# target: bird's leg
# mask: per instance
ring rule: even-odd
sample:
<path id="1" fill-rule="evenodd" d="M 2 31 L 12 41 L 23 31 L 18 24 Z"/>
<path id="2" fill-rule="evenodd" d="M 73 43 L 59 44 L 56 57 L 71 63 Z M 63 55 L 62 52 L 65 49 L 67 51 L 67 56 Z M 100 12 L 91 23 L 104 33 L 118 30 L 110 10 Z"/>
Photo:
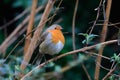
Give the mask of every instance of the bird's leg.
<path id="1" fill-rule="evenodd" d="M 46 59 L 46 58 L 44 53 L 43 56 L 45 62 L 45 64 L 47 60 Z"/>

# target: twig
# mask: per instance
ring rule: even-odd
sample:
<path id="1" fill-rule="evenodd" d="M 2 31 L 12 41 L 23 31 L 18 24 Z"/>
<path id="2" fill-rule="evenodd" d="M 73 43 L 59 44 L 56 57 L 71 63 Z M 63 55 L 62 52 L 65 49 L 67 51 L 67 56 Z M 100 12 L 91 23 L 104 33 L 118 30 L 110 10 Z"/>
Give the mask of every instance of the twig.
<path id="1" fill-rule="evenodd" d="M 105 70 L 110 71 L 110 69 L 106 68 L 96 61 L 96 64 Z"/>
<path id="2" fill-rule="evenodd" d="M 114 61 L 110 70 L 107 74 L 102 80 L 106 80 L 112 73 L 116 68 L 117 64 L 116 62 L 116 64 L 113 68 L 113 66 L 115 63 L 115 61 Z M 120 54 L 119 52 L 118 57 Z"/>
<path id="3" fill-rule="evenodd" d="M 91 34 L 95 26 L 95 24 L 96 24 L 100 14 L 100 8 L 102 4 L 102 0 L 100 0 L 99 6 L 97 8 L 97 15 L 92 27 L 91 28 L 90 32 L 88 33 Z"/>
<path id="4" fill-rule="evenodd" d="M 97 53 L 85 51 L 84 53 L 86 53 L 93 57 L 101 56 L 101 57 L 110 61 L 111 59 L 111 58 L 101 55 L 97 54 Z M 98 62 L 95 63 L 98 65 L 102 68 L 108 71 L 111 69 L 106 68 L 98 63 Z"/>
<path id="5" fill-rule="evenodd" d="M 91 80 L 91 78 L 85 66 L 83 65 L 85 64 L 82 64 L 82 68 L 83 68 L 89 80 Z"/>
<path id="6" fill-rule="evenodd" d="M 54 77 L 54 76 L 58 77 L 54 74 L 59 74 L 60 75 L 65 72 L 78 65 L 83 62 L 87 59 L 89 58 L 87 57 L 85 57 L 81 59 L 76 59 L 73 61 L 69 63 L 67 63 L 69 64 L 63 67 L 57 72 L 56 71 L 48 72 L 44 74 L 43 74 L 45 78 L 48 76 L 49 76 L 49 79 Z M 71 66 L 71 64 L 72 64 L 72 65 Z"/>
<path id="7" fill-rule="evenodd" d="M 101 37 L 100 41 L 103 42 L 105 41 L 107 34 L 107 28 L 109 19 L 111 6 L 112 2 L 112 0 L 108 0 L 107 2 L 106 11 L 106 19 L 104 23 L 103 28 L 101 33 Z M 95 74 L 94 79 L 97 80 L 99 80 L 100 66 L 99 67 L 96 63 Z M 104 45 L 102 46 L 101 47 L 99 51 L 98 54 L 102 55 L 105 45 Z M 99 55 L 97 58 L 97 62 L 101 64 L 101 57 Z"/>
<path id="8" fill-rule="evenodd" d="M 72 23 L 72 40 L 73 50 L 77 49 L 76 48 L 75 39 L 75 22 L 77 10 L 78 6 L 79 0 L 76 0 L 75 8 L 74 11 Z M 75 55 L 74 53 L 73 58 L 76 59 L 77 57 L 76 53 Z"/>
<path id="9" fill-rule="evenodd" d="M 24 26 L 28 21 L 30 17 L 29 14 L 17 27 L 4 41 L 0 46 L 0 52 L 3 53 L 4 53 L 9 46 L 17 39 L 19 35 L 18 34 L 19 32 Z M 36 13 L 39 13 L 37 12 L 41 10 L 45 7 L 41 6 L 36 9 Z"/>
<path id="10" fill-rule="evenodd" d="M 113 23 L 109 21 L 108 24 L 109 22 L 108 26 L 113 26 L 117 28 L 118 30 L 119 28 L 119 27 L 115 25 L 119 25 L 120 23 L 120 22 Z M 99 22 L 103 22 L 101 23 L 96 23 L 95 26 L 100 26 L 100 27 L 104 25 L 103 21 L 104 23 L 104 20 L 98 20 Z M 90 22 L 88 23 L 90 24 L 94 22 L 92 21 Z"/>
<path id="11" fill-rule="evenodd" d="M 104 14 L 106 14 L 105 9 L 105 1 L 107 0 L 103 0 L 102 8 L 103 12 L 103 16 L 104 20 L 106 19 L 106 15 Z"/>
<path id="12" fill-rule="evenodd" d="M 101 42 L 105 41 L 106 36 L 107 32 L 107 28 L 109 20 L 110 13 L 112 2 L 112 0 L 110 0 L 107 2 L 106 11 L 106 19 L 104 23 L 101 35 L 102 36 L 101 41 Z"/>
<path id="13" fill-rule="evenodd" d="M 18 25 L 16 29 L 8 36 L 0 46 L 0 51 L 1 53 L 5 53 L 6 49 L 18 38 L 19 34 L 18 35 L 19 32 L 24 26 L 28 21 L 29 19 L 29 15 L 28 17 L 24 19 L 22 23 Z"/>
<path id="14" fill-rule="evenodd" d="M 43 63 L 39 65 L 33 69 L 28 73 L 24 76 L 23 76 L 21 80 L 24 80 L 26 77 L 31 75 L 34 70 L 41 68 L 47 64 L 48 63 L 59 59 L 68 55 L 73 54 L 79 52 L 83 52 L 94 48 L 99 45 L 106 45 L 111 44 L 117 42 L 117 40 L 110 40 L 112 41 L 108 41 L 104 42 L 94 45 L 87 47 L 82 48 L 77 50 L 68 52 L 60 55 L 56 57 L 46 61 L 46 62 Z"/>
<path id="15" fill-rule="evenodd" d="M 47 4 L 44 13 L 43 14 L 37 28 L 36 31 L 34 32 L 33 38 L 31 40 L 30 46 L 28 48 L 27 52 L 26 53 L 21 64 L 21 66 L 20 66 L 21 70 L 24 70 L 26 68 L 27 64 L 24 63 L 28 63 L 30 60 L 34 50 L 36 47 L 37 44 L 40 36 L 40 33 L 41 33 L 43 27 L 44 27 L 45 24 L 44 22 L 46 21 L 52 8 L 54 3 L 55 3 L 55 0 L 48 0 L 48 2 Z M 44 23 L 44 24 L 43 23 Z"/>
<path id="16" fill-rule="evenodd" d="M 35 12 L 38 0 L 32 0 L 32 7 L 30 17 L 29 24 L 28 25 L 26 34 L 30 33 L 31 32 L 33 27 L 34 21 Z M 25 40 L 24 53 L 25 54 L 27 50 L 30 43 L 30 41 L 32 34 L 31 34 L 26 37 L 29 38 Z"/>
<path id="17" fill-rule="evenodd" d="M 120 75 L 118 74 L 111 74 L 111 77 L 113 75 L 119 78 L 120 78 Z"/>
<path id="18" fill-rule="evenodd" d="M 6 61 L 8 59 L 9 55 L 11 55 L 13 52 L 22 41 L 23 43 L 23 41 L 25 38 L 36 30 L 36 28 L 34 28 L 31 32 L 24 36 L 13 48 L 10 52 L 5 59 Z M 45 23 L 51 19 L 51 18 L 55 16 L 54 14 L 53 16 L 47 19 L 44 23 Z M 40 19 L 41 15 L 39 15 L 40 16 L 37 16 L 36 20 L 35 18 L 36 21 Z M 20 35 L 22 32 L 21 30 Z M 38 11 L 39 11 L 39 10 L 38 9 Z M 24 29 L 23 28 L 23 30 L 24 30 Z"/>
<path id="19" fill-rule="evenodd" d="M 22 38 L 15 46 L 10 52 L 5 59 L 6 61 L 8 58 L 18 45 L 23 42 L 24 38 Z"/>
<path id="20" fill-rule="evenodd" d="M 101 58 L 103 57 L 99 56 L 98 56 L 96 61 L 97 63 L 96 62 L 95 73 L 94 78 L 95 80 L 99 80 L 99 78 L 100 66 L 96 64 L 98 63 L 101 64 Z M 105 45 L 102 45 L 100 49 L 99 50 L 98 54 L 101 55 L 102 55 Z"/>
<path id="21" fill-rule="evenodd" d="M 112 73 L 116 68 L 117 64 L 116 64 L 113 69 L 111 69 L 108 73 L 102 80 L 106 80 Z"/>
<path id="22" fill-rule="evenodd" d="M 13 48 L 10 52 L 11 53 L 8 53 L 7 57 L 5 59 L 6 61 L 9 57 L 18 46 L 22 43 L 25 38 L 33 32 L 36 28 L 34 29 L 29 33 L 20 40 Z M 21 30 L 20 31 L 18 34 L 20 34 L 20 35 L 24 33 L 27 27 L 25 27 Z M 35 22 L 39 20 L 41 17 L 41 15 L 39 15 L 35 18 Z M 20 51 L 17 52 L 19 52 L 24 51 L 23 50 L 21 47 Z M 9 63 L 13 60 L 9 60 L 8 65 Z M 15 55 L 13 56 L 15 56 L 19 55 L 17 54 Z M 21 51 L 21 49 L 22 49 L 22 50 Z"/>
<path id="23" fill-rule="evenodd" d="M 100 56 L 105 59 L 110 60 L 112 59 L 110 58 L 105 56 L 92 52 L 85 51 L 83 52 L 94 56 Z"/>
<path id="24" fill-rule="evenodd" d="M 60 18 L 53 23 L 55 24 L 59 23 L 64 20 L 61 18 Z"/>
<path id="25" fill-rule="evenodd" d="M 27 38 L 27 36 L 31 34 L 36 28 L 34 29 L 21 39 L 13 48 L 10 52 L 11 53 L 8 53 L 7 57 L 4 59 L 7 60 L 12 53 L 18 46 L 21 42 L 22 43 L 25 38 Z M 23 34 L 23 31 L 24 33 L 27 27 L 25 27 L 21 30 L 20 31 L 18 34 L 20 35 Z M 40 19 L 41 15 L 37 16 L 37 18 L 35 18 L 35 21 L 38 21 Z M 9 62 L 10 62 L 10 61 L 9 60 Z"/>
<path id="26" fill-rule="evenodd" d="M 98 54 L 93 52 L 84 51 L 85 54 L 86 52 L 86 54 L 91 56 L 94 57 L 100 56 L 101 57 L 110 61 L 111 59 L 111 58 L 101 55 Z M 108 71 L 111 69 L 106 68 L 98 63 L 99 62 L 96 62 L 97 64 L 98 65 L 102 68 Z"/>
<path id="27" fill-rule="evenodd" d="M 112 23 L 110 24 L 109 22 L 108 26 L 112 26 L 119 25 L 120 23 L 120 22 L 116 22 L 118 23 Z M 103 26 L 104 24 L 96 23 L 98 24 L 94 24 L 98 26 Z"/>
<path id="28" fill-rule="evenodd" d="M 61 4 L 63 0 L 60 0 L 60 1 L 56 9 L 53 14 L 53 15 L 56 14 L 59 9 Z M 49 24 L 51 24 L 54 17 L 50 19 L 52 20 L 49 21 Z"/>
<path id="29" fill-rule="evenodd" d="M 11 24 L 16 21 L 22 17 L 27 13 L 29 13 L 27 12 L 31 9 L 29 8 L 26 9 L 20 14 L 10 21 L 1 26 L 0 25 L 0 30 L 5 28 Z"/>

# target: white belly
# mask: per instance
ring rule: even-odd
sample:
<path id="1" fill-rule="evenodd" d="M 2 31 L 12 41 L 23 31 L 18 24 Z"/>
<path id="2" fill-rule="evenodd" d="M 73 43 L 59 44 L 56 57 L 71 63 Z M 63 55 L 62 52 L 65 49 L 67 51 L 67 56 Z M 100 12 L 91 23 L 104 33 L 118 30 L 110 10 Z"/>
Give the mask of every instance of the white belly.
<path id="1" fill-rule="evenodd" d="M 51 40 L 46 40 L 48 41 L 44 41 L 40 46 L 40 47 L 39 51 L 44 54 L 55 55 L 53 54 L 58 54 L 62 49 L 64 45 L 63 45 L 61 41 L 60 40 L 57 44 L 53 44 Z"/>

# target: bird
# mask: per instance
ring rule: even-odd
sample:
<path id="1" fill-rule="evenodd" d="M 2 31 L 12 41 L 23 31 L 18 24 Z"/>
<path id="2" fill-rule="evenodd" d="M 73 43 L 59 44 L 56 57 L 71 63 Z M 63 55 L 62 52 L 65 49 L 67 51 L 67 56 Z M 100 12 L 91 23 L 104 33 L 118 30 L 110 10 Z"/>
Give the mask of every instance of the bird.
<path id="1" fill-rule="evenodd" d="M 54 55 L 59 53 L 63 48 L 65 43 L 65 39 L 63 34 L 62 31 L 63 28 L 59 25 L 58 24 L 54 24 L 52 25 L 45 30 L 41 36 L 41 42 L 39 46 L 39 50 L 40 54 L 45 54 Z"/>

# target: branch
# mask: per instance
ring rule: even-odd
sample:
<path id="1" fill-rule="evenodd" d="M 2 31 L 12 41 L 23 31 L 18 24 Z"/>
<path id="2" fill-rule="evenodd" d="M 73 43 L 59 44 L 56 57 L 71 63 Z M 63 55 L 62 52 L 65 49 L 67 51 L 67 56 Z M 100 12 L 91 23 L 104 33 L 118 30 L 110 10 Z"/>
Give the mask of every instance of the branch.
<path id="1" fill-rule="evenodd" d="M 73 50 L 77 49 L 76 48 L 75 41 L 75 22 L 77 10 L 78 6 L 79 0 L 76 0 L 75 8 L 74 11 L 72 24 L 72 40 Z M 75 55 L 74 53 L 73 58 L 75 58 L 76 60 L 77 56 L 76 53 Z"/>
<path id="2" fill-rule="evenodd" d="M 105 41 L 106 36 L 107 32 L 107 28 L 109 20 L 110 13 L 112 2 L 112 0 L 108 0 L 106 8 L 106 19 L 104 23 L 101 35 L 101 42 Z"/>
<path id="3" fill-rule="evenodd" d="M 34 21 L 35 12 L 38 0 L 33 0 L 32 5 L 32 7 L 30 17 L 29 23 L 27 29 L 27 31 L 26 35 L 31 32 L 33 27 Z M 30 43 L 30 41 L 32 34 L 31 34 L 26 37 L 29 38 L 25 40 L 24 53 L 25 54 L 27 50 Z"/>
<path id="4" fill-rule="evenodd" d="M 33 30 L 21 39 L 12 49 L 8 54 L 5 59 L 6 61 L 8 58 L 18 46 L 21 42 L 22 43 L 25 38 L 32 33 L 35 29 L 33 29 Z M 25 27 L 17 34 L 21 35 L 19 34 L 23 34 L 23 31 L 24 33 L 27 28 L 28 27 Z M 39 20 L 41 17 L 41 15 L 40 15 L 35 18 L 35 22 Z M 9 60 L 9 62 L 10 62 L 10 61 Z"/>
<path id="5" fill-rule="evenodd" d="M 48 77 L 50 79 L 54 77 L 58 77 L 58 75 L 61 75 L 63 73 L 78 65 L 81 63 L 82 66 L 83 66 L 83 68 L 88 78 L 88 80 L 91 80 L 89 73 L 87 71 L 86 67 L 83 65 L 84 60 L 87 60 L 89 58 L 89 56 L 93 56 L 96 57 L 96 56 L 101 56 L 101 55 L 98 54 L 93 52 L 84 51 L 84 53 L 86 53 L 88 56 L 85 56 L 84 57 L 83 56 L 81 57 L 80 55 L 79 58 L 67 64 L 69 64 L 61 68 L 58 72 L 55 71 L 56 72 L 52 71 L 52 72 L 46 72 L 46 73 L 43 73 L 43 77 L 45 77 L 46 80 L 48 80 Z M 104 66 L 102 66 L 102 65 L 98 64 L 100 67 L 108 71 L 110 71 L 110 69 L 104 67 Z M 102 58 L 107 59 L 107 60 L 112 60 L 109 57 L 106 57 L 106 56 L 102 56 Z M 114 75 L 119 76 L 115 74 Z M 58 74 L 56 75 L 56 74 Z M 75 54 L 75 53 L 74 53 Z M 71 65 L 72 64 L 72 65 Z M 113 74 L 112 74 L 113 75 Z"/>
<path id="6" fill-rule="evenodd" d="M 28 73 L 24 76 L 23 76 L 21 80 L 24 80 L 26 77 L 31 75 L 34 70 L 44 67 L 47 63 L 57 60 L 68 55 L 73 54 L 80 52 L 83 52 L 94 48 L 98 46 L 99 45 L 106 45 L 114 43 L 118 41 L 119 40 L 110 40 L 112 41 L 108 41 L 104 42 L 94 45 L 87 47 L 82 48 L 77 50 L 68 52 L 60 55 L 45 62 L 39 65 L 33 69 Z"/>
<path id="7" fill-rule="evenodd" d="M 41 18 L 41 21 L 39 23 L 35 32 L 34 32 L 33 38 L 31 39 L 31 42 L 26 53 L 25 54 L 24 58 L 23 58 L 23 61 L 22 61 L 21 66 L 20 66 L 21 70 L 24 70 L 25 69 L 31 58 L 32 54 L 33 54 L 34 50 L 36 48 L 36 45 L 37 45 L 38 41 L 39 40 L 40 34 L 41 33 L 43 27 L 44 27 L 45 24 L 44 22 L 45 22 L 45 20 L 47 20 L 48 17 L 51 10 L 52 9 L 53 5 L 55 3 L 55 0 L 48 0 L 48 2 L 44 12 Z M 43 23 L 44 23 L 44 24 Z"/>
<path id="8" fill-rule="evenodd" d="M 27 13 L 29 13 L 27 12 L 31 9 L 29 8 L 26 9 L 20 14 L 10 21 L 1 26 L 0 25 L 0 30 L 5 28 L 10 25 L 14 22 L 21 18 L 22 17 Z"/>
<path id="9" fill-rule="evenodd" d="M 62 74 L 74 67 L 78 65 L 88 59 L 90 57 L 82 56 L 83 57 L 79 56 L 80 57 L 68 63 L 69 64 L 63 67 L 58 71 L 54 71 L 45 73 L 43 73 L 43 77 L 44 76 L 46 80 L 48 80 L 49 77 L 49 80 L 51 80 L 51 78 L 55 77 L 59 77 L 57 76 Z M 58 75 L 56 75 L 57 73 Z M 59 79 L 58 78 L 58 80 L 59 80 Z M 90 80 L 90 79 L 89 78 L 89 80 Z"/>
<path id="10" fill-rule="evenodd" d="M 19 34 L 18 34 L 20 30 L 24 28 L 24 25 L 28 22 L 29 18 L 29 15 L 28 17 L 24 19 L 22 23 L 20 23 L 14 31 L 8 36 L 0 46 L 0 51 L 1 53 L 5 53 L 6 49 L 18 38 Z"/>
<path id="11" fill-rule="evenodd" d="M 89 34 L 91 34 L 95 26 L 95 24 L 96 24 L 100 14 L 100 8 L 102 4 L 102 0 L 100 0 L 99 6 L 97 8 L 97 15 L 92 27 L 91 28 L 91 29 Z"/>
<path id="12" fill-rule="evenodd" d="M 112 68 L 110 70 L 107 74 L 103 79 L 104 80 L 106 80 L 112 73 L 116 68 L 117 64 L 116 62 L 116 65 Z M 120 56 L 120 53 L 117 55 Z M 113 65 L 115 62 L 114 60 Z"/>
<path id="13" fill-rule="evenodd" d="M 88 78 L 88 80 L 91 80 L 91 78 L 84 64 L 81 64 L 83 69 L 84 69 L 85 72 Z"/>
<path id="14" fill-rule="evenodd" d="M 56 9 L 53 14 L 54 15 L 57 13 L 60 8 L 60 6 L 63 0 L 60 0 L 60 1 L 57 7 L 56 8 Z M 50 19 L 52 20 L 49 21 L 49 24 L 51 24 L 54 17 Z M 54 21 L 54 23 L 55 23 L 55 22 Z"/>
<path id="15" fill-rule="evenodd" d="M 19 34 L 18 34 L 21 29 L 23 29 L 24 26 L 28 21 L 30 17 L 29 14 L 17 27 L 4 41 L 0 46 L 0 51 L 1 53 L 5 53 L 6 49 L 19 37 Z M 45 7 L 41 6 L 37 8 L 35 13 L 37 13 Z"/>
<path id="16" fill-rule="evenodd" d="M 8 59 L 9 55 L 11 55 L 16 48 L 17 48 L 20 43 L 22 43 L 25 38 L 36 30 L 38 28 L 34 28 L 29 34 L 24 36 L 13 48 L 10 52 L 5 59 L 6 61 Z M 45 23 L 54 17 L 56 14 L 54 14 L 54 15 L 47 19 L 43 24 Z M 38 17 L 34 20 L 37 21 L 40 19 L 41 15 L 37 16 Z M 39 11 L 39 10 L 38 9 L 38 11 Z M 21 30 L 21 32 L 22 32 L 22 31 Z"/>
<path id="17" fill-rule="evenodd" d="M 108 0 L 107 2 L 106 11 L 106 19 L 104 23 L 103 28 L 101 33 L 101 37 L 100 41 L 103 42 L 105 41 L 107 34 L 107 28 L 109 19 L 110 13 L 111 8 L 112 0 Z M 100 66 L 96 64 L 95 73 L 94 79 L 97 80 L 99 80 Z M 100 55 L 102 55 L 105 45 L 101 46 L 101 47 L 98 53 Z M 99 55 L 97 58 L 97 62 L 101 64 L 101 57 Z"/>

